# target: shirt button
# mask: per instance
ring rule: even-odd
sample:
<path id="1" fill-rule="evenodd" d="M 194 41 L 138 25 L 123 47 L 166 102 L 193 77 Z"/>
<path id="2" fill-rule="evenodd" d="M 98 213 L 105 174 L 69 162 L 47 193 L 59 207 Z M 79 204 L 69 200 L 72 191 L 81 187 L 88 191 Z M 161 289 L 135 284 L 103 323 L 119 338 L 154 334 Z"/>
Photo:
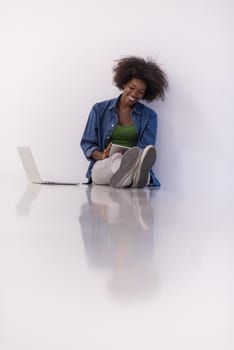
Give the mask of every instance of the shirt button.
<path id="1" fill-rule="evenodd" d="M 107 139 L 111 138 L 109 137 L 111 136 L 107 136 Z"/>
<path id="2" fill-rule="evenodd" d="M 114 127 L 114 124 L 111 124 L 112 127 Z"/>

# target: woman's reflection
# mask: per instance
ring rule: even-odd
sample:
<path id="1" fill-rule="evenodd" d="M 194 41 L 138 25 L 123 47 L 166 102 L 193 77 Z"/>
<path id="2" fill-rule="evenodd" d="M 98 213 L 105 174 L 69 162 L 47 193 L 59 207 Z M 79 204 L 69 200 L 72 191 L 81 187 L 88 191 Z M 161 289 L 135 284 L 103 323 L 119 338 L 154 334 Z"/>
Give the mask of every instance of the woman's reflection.
<path id="1" fill-rule="evenodd" d="M 87 189 L 87 202 L 83 205 L 79 219 L 81 227 L 87 255 L 91 266 L 102 268 L 111 268 L 113 274 L 109 286 L 113 295 L 137 296 L 150 294 L 154 290 L 155 282 L 155 274 L 153 270 L 154 236 L 154 213 L 151 204 L 151 198 L 155 192 L 148 189 L 116 189 L 108 187 L 91 185 Z"/>

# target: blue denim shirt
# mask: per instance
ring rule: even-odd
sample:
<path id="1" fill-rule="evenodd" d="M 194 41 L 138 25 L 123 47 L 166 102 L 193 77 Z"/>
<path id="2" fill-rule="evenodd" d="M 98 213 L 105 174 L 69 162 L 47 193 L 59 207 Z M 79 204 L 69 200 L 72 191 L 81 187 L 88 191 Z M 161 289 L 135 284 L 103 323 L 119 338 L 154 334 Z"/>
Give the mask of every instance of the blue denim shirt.
<path id="1" fill-rule="evenodd" d="M 97 103 L 91 109 L 83 135 L 80 144 L 85 156 L 90 162 L 86 175 L 90 183 L 91 181 L 91 171 L 95 161 L 91 157 L 92 152 L 95 150 L 103 151 L 107 146 L 111 140 L 112 133 L 114 128 L 118 122 L 117 109 L 118 101 L 120 97 Z M 143 150 L 148 145 L 155 145 L 157 130 L 157 115 L 153 110 L 138 101 L 134 106 L 132 112 L 132 118 L 137 131 L 137 146 Z M 161 186 L 158 180 L 155 176 L 152 170 L 150 172 L 150 186 Z"/>

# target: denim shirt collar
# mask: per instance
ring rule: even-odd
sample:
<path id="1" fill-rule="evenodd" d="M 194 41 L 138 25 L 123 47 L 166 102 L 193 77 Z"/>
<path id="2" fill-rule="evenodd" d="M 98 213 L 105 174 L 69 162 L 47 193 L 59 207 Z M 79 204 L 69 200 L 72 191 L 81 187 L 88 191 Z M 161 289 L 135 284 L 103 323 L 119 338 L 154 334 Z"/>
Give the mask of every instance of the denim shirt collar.
<path id="1" fill-rule="evenodd" d="M 122 94 L 118 96 L 119 97 L 113 99 L 111 104 L 110 105 L 109 109 L 111 110 L 115 110 L 117 113 L 117 109 L 119 101 L 122 95 Z M 133 107 L 132 111 L 139 115 L 141 115 L 141 103 L 138 102 L 137 101 Z"/>

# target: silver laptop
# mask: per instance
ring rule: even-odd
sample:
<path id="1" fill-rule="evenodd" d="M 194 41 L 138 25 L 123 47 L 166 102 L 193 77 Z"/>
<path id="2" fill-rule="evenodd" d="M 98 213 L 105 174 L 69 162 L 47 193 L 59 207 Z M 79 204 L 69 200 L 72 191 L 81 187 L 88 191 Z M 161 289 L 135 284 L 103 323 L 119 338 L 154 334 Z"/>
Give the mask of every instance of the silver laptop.
<path id="1" fill-rule="evenodd" d="M 33 157 L 30 147 L 17 147 L 18 152 L 29 181 L 35 184 L 56 185 L 79 185 L 79 183 L 69 182 L 68 182 L 46 181 L 42 180 Z"/>

